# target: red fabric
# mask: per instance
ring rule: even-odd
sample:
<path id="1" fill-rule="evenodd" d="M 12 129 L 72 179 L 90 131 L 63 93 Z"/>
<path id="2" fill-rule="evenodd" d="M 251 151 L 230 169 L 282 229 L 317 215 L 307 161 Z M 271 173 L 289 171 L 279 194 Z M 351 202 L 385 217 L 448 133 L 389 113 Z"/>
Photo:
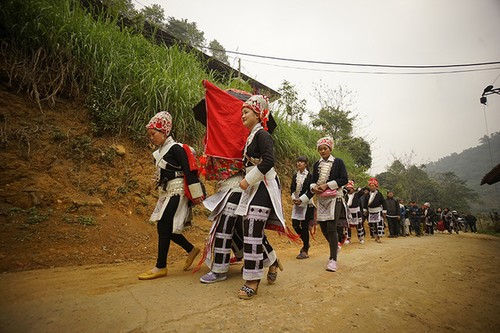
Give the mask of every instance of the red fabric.
<path id="1" fill-rule="evenodd" d="M 241 118 L 241 108 L 244 102 L 220 89 L 216 86 L 205 79 L 203 83 L 206 90 L 205 95 L 207 126 L 205 141 L 206 145 L 205 150 L 205 155 L 231 159 L 241 159 L 243 152 L 246 139 L 249 134 L 249 130 L 243 126 Z"/>
<path id="2" fill-rule="evenodd" d="M 443 221 L 438 221 L 437 224 L 437 230 L 441 231 L 445 231 L 446 230 L 445 225 Z"/>
<path id="3" fill-rule="evenodd" d="M 186 144 L 182 144 L 183 148 L 187 156 L 188 161 L 189 165 L 190 171 L 194 171 L 198 172 L 198 166 L 197 161 L 191 149 L 191 147 Z M 185 195 L 192 203 L 194 198 L 192 196 L 190 192 L 188 182 L 187 184 L 186 176 L 184 176 L 184 189 Z"/>
<path id="4" fill-rule="evenodd" d="M 183 144 L 183 148 L 186 153 L 187 156 L 190 169 L 190 171 L 193 171 L 198 170 L 198 166 L 196 158 L 194 156 L 190 146 L 186 144 Z"/>

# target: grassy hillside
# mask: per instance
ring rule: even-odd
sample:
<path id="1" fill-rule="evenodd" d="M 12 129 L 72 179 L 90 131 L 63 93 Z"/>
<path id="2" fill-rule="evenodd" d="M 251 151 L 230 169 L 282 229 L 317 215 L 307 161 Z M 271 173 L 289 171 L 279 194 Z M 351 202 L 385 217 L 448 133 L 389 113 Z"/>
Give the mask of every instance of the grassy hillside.
<path id="1" fill-rule="evenodd" d="M 194 119 L 192 108 L 203 96 L 202 79 L 208 79 L 222 88 L 232 87 L 235 81 L 209 71 L 205 63 L 197 55 L 177 46 L 167 47 L 158 44 L 152 39 L 146 38 L 135 29 L 124 28 L 107 15 L 93 16 L 76 0 L 5 0 L 0 9 L 0 22 L 2 45 L 0 52 L 2 57 L 1 74 L 11 85 L 27 91 L 42 111 L 42 101 L 54 106 L 54 99 L 60 96 L 84 100 L 91 112 L 94 136 L 124 133 L 134 139 L 144 139 L 144 125 L 152 115 L 161 110 L 168 110 L 174 117 L 173 135 L 178 141 L 190 143 L 200 151 L 205 128 Z M 311 160 L 318 158 L 315 146 L 316 141 L 322 134 L 318 131 L 300 123 L 289 124 L 276 116 L 278 127 L 274 135 L 278 162 L 289 171 L 293 170 L 295 157 L 306 154 Z M 349 152 L 335 151 L 336 156 L 344 159 L 350 174 L 360 180 L 368 177 L 362 171 L 355 168 Z"/>
<path id="2" fill-rule="evenodd" d="M 429 163 L 425 168 L 431 173 L 441 173 L 449 171 L 453 172 L 462 179 L 466 181 L 468 187 L 476 191 L 480 196 L 481 201 L 472 205 L 475 211 L 489 211 L 495 209 L 500 210 L 500 182 L 489 186 L 488 184 L 480 185 L 482 179 L 484 175 L 500 162 L 500 131 L 491 135 L 490 140 L 490 145 L 486 142 L 472 148 L 467 149 L 459 153 L 455 153 L 449 156 L 444 157 L 435 162 Z"/>

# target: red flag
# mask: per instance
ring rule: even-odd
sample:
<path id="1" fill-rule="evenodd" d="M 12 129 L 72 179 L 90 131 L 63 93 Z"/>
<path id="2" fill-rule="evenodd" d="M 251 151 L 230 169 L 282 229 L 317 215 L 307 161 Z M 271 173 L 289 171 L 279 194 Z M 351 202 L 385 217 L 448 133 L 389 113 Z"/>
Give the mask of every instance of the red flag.
<path id="1" fill-rule="evenodd" d="M 244 102 L 220 89 L 209 81 L 204 80 L 203 84 L 206 90 L 205 97 L 207 128 L 205 139 L 206 145 L 205 150 L 205 154 L 209 156 L 231 159 L 242 159 L 243 150 L 249 131 L 243 124 L 241 118 L 241 108 Z"/>

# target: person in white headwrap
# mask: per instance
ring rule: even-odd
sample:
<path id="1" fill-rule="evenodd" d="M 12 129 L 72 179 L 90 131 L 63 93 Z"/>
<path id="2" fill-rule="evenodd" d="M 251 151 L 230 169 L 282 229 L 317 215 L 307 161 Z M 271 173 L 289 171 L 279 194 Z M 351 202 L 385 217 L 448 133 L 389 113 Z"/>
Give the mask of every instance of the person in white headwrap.
<path id="1" fill-rule="evenodd" d="M 342 159 L 334 157 L 331 153 L 334 146 L 334 139 L 328 136 L 322 138 L 317 141 L 317 148 L 321 158 L 313 166 L 313 175 L 310 186 L 311 191 L 316 194 L 317 200 L 317 221 L 319 224 L 322 232 L 329 244 L 330 252 L 326 270 L 333 272 L 337 271 L 337 256 L 339 239 L 337 228 L 340 225 L 347 225 L 349 216 L 343 193 L 343 186 L 347 184 L 348 180 L 348 174 L 344 163 Z"/>
<path id="2" fill-rule="evenodd" d="M 200 251 L 201 250 L 188 241 L 182 234 L 185 222 L 189 219 L 190 205 L 188 195 L 185 191 L 185 182 L 193 204 L 197 204 L 203 201 L 204 195 L 202 187 L 193 164 L 192 153 L 189 146 L 175 142 L 170 134 L 172 127 L 172 117 L 168 112 L 162 111 L 153 116 L 146 126 L 148 139 L 159 148 L 153 154 L 156 167 L 156 184 L 159 191 L 159 196 L 157 204 L 150 218 L 151 221 L 157 221 L 158 243 L 158 253 L 156 266 L 137 276 L 141 280 L 149 280 L 167 275 L 167 259 L 170 243 L 172 241 L 182 247 L 188 254 L 184 267 L 187 271 Z"/>
<path id="3" fill-rule="evenodd" d="M 430 203 L 427 202 L 423 204 L 422 211 L 422 217 L 425 227 L 425 235 L 433 235 L 434 233 L 435 213 L 430 207 Z"/>
<path id="4" fill-rule="evenodd" d="M 363 189 L 356 190 L 355 187 L 354 181 L 350 180 L 345 187 L 347 190 L 347 204 L 349 211 L 351 215 L 351 219 L 349 223 L 348 233 L 348 237 L 349 243 L 351 240 L 351 228 L 355 228 L 357 230 L 357 234 L 358 240 L 360 244 L 365 244 L 364 237 L 365 236 L 362 218 L 362 212 L 360 206 L 360 200 L 364 193 Z"/>
<path id="5" fill-rule="evenodd" d="M 371 232 L 375 237 L 375 240 L 377 243 L 381 243 L 381 238 L 385 235 L 384 226 L 384 219 L 386 218 L 387 210 L 386 201 L 383 196 L 378 190 L 379 184 L 378 180 L 375 178 L 370 178 L 368 182 L 368 186 L 370 190 L 368 197 L 367 205 L 363 213 L 367 216 L 369 225 Z"/>
<path id="6" fill-rule="evenodd" d="M 250 130 L 244 149 L 243 156 L 245 167 L 245 175 L 239 186 L 243 192 L 235 214 L 243 216 L 244 248 L 244 258 L 243 277 L 245 283 L 238 292 L 239 299 L 250 299 L 256 296 L 260 280 L 264 277 L 263 267 L 269 267 L 267 278 L 269 284 L 275 283 L 277 275 L 277 268 L 283 270 L 282 266 L 270 244 L 265 242 L 264 229 L 276 230 L 284 233 L 293 238 L 286 226 L 283 212 L 280 183 L 274 167 L 275 160 L 274 155 L 274 143 L 272 137 L 266 130 L 266 125 L 269 118 L 268 101 L 266 97 L 261 95 L 253 95 L 242 105 L 242 121 L 244 126 Z"/>

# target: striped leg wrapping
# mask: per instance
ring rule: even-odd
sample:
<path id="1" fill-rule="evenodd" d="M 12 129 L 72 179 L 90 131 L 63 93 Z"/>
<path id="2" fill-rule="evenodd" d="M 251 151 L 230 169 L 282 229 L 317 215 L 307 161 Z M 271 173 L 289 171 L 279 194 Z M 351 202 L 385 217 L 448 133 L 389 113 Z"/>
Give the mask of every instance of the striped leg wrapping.
<path id="1" fill-rule="evenodd" d="M 243 280 L 259 280 L 263 278 L 264 274 L 263 270 L 264 262 L 264 230 L 265 224 L 271 212 L 270 208 L 259 206 L 249 206 L 248 215 L 243 219 L 244 226 L 243 230 L 244 238 L 244 259 Z"/>

